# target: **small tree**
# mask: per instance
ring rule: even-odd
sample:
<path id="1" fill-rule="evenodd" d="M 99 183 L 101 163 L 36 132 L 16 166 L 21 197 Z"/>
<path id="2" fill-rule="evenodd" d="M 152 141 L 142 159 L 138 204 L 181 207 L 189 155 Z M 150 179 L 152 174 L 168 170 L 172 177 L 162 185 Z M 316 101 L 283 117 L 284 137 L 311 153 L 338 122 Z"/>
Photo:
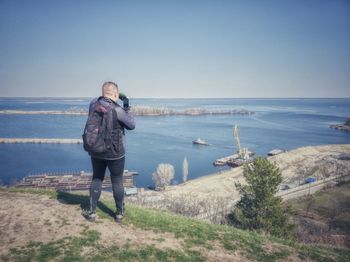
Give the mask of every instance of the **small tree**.
<path id="1" fill-rule="evenodd" d="M 255 159 L 253 163 L 249 165 L 245 164 L 243 175 L 247 183 L 245 186 L 239 183 L 235 184 L 241 195 L 241 199 L 237 204 L 232 216 L 234 224 L 244 229 L 264 230 L 272 234 L 277 236 L 292 237 L 294 226 L 289 223 L 289 217 L 290 211 L 282 205 L 282 199 L 275 196 L 282 181 L 282 176 L 280 170 L 276 166 L 272 164 L 265 158 L 260 157 Z"/>
<path id="2" fill-rule="evenodd" d="M 186 156 L 183 161 L 182 169 L 183 173 L 183 182 L 186 182 L 187 180 L 189 171 L 188 170 L 188 162 Z"/>
<path id="3" fill-rule="evenodd" d="M 166 186 L 168 186 L 173 178 L 174 178 L 175 171 L 173 166 L 170 164 L 164 163 L 160 163 L 162 164 L 159 164 L 156 170 L 152 175 L 152 180 L 154 181 L 156 190 L 164 190 Z"/>

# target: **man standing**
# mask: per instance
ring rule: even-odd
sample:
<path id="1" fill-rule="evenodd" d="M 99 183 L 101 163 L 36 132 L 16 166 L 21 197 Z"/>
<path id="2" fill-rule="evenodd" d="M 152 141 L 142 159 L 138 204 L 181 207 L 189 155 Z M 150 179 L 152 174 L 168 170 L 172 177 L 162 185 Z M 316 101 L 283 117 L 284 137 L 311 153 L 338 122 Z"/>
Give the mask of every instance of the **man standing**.
<path id="1" fill-rule="evenodd" d="M 116 206 L 115 222 L 121 223 L 124 213 L 124 193 L 123 178 L 125 159 L 125 129 L 131 130 L 135 128 L 135 123 L 133 115 L 129 111 L 129 102 L 127 97 L 119 92 L 117 84 L 110 82 L 105 82 L 102 87 L 102 96 L 91 101 L 89 108 L 89 116 L 85 128 L 83 137 L 85 150 L 88 151 L 91 158 L 93 172 L 93 176 L 90 188 L 90 205 L 89 209 L 83 211 L 83 216 L 90 221 L 95 221 L 96 217 L 96 206 L 101 194 L 102 184 L 107 166 L 110 172 L 114 199 Z M 98 136 L 102 137 L 99 141 L 94 141 L 95 145 L 88 147 L 92 140 L 98 140 Z M 117 104 L 119 97 L 123 102 L 123 108 Z M 98 134 L 93 130 L 100 130 Z"/>

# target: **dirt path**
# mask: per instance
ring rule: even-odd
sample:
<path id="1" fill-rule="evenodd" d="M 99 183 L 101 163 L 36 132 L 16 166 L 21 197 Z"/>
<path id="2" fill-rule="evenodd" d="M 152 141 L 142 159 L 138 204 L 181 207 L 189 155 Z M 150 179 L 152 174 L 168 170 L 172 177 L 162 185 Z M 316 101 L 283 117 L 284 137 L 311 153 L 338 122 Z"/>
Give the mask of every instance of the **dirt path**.
<path id="1" fill-rule="evenodd" d="M 163 250 L 178 250 L 182 251 L 185 245 L 183 238 L 176 238 L 173 233 L 154 232 L 149 230 L 143 230 L 130 225 L 120 225 L 111 220 L 99 218 L 97 222 L 93 223 L 86 221 L 81 215 L 81 210 L 80 205 L 74 205 L 59 202 L 56 198 L 53 199 L 47 196 L 27 193 L 19 193 L 0 191 L 0 200 L 1 204 L 0 215 L 0 256 L 6 254 L 12 248 L 24 246 L 31 242 L 39 242 L 46 243 L 59 240 L 65 237 L 70 237 L 79 236 L 84 229 L 95 230 L 100 233 L 100 243 L 105 247 L 113 246 L 122 247 L 129 246 L 133 248 L 148 246 L 154 246 L 158 249 Z M 208 261 L 245 261 L 240 254 L 227 251 L 220 246 L 215 246 L 214 249 L 208 250 L 202 247 L 194 248 L 205 256 Z M 111 196 L 106 195 L 107 198 Z"/>

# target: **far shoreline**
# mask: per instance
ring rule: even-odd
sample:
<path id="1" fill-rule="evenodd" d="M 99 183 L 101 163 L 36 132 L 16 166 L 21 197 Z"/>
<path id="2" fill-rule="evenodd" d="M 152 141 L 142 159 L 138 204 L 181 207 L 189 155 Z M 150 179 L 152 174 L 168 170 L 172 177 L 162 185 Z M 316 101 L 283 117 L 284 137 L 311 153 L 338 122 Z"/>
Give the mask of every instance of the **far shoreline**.
<path id="1" fill-rule="evenodd" d="M 131 99 L 136 99 L 145 100 L 149 99 L 170 100 L 174 100 L 178 99 L 181 100 L 213 100 L 217 99 L 224 100 L 238 99 L 257 100 L 257 99 L 262 100 L 272 100 L 276 99 L 285 100 L 292 100 L 296 99 L 300 100 L 317 99 L 321 100 L 330 99 L 349 100 L 350 98 L 350 97 L 190 97 L 192 98 L 184 97 L 175 97 L 171 98 L 167 97 L 128 97 Z M 58 99 L 56 100 L 63 99 L 82 99 L 87 100 L 95 98 L 93 97 L 86 97 L 64 96 L 22 96 L 24 97 L 18 96 L 2 96 L 4 97 L 0 97 L 0 99 Z"/>

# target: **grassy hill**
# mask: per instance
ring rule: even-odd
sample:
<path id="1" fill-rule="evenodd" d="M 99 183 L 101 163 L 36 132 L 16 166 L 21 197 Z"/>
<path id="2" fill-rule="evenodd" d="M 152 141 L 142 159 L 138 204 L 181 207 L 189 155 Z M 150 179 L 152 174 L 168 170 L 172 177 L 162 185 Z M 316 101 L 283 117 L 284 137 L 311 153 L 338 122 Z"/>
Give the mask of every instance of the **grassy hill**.
<path id="1" fill-rule="evenodd" d="M 79 214 L 89 200 L 86 196 L 51 191 L 21 190 L 1 188 L 0 193 L 0 200 L 2 204 L 0 211 L 0 261 L 149 261 L 286 261 L 350 261 L 350 251 L 345 249 L 303 244 L 249 231 L 244 231 L 225 225 L 215 225 L 163 211 L 144 208 L 129 204 L 126 207 L 126 215 L 122 225 L 115 224 L 112 218 L 114 202 L 107 197 L 103 197 L 98 206 L 98 212 L 99 220 L 93 224 L 87 221 Z"/>

